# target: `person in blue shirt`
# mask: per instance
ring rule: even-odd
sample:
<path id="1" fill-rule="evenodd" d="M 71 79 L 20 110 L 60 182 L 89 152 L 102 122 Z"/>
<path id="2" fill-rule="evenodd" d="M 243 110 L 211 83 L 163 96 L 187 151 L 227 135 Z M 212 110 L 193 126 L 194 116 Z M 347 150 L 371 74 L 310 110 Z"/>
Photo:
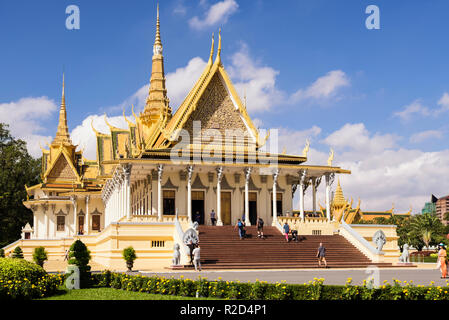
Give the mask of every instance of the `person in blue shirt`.
<path id="1" fill-rule="evenodd" d="M 289 242 L 289 238 L 290 228 L 287 222 L 286 221 L 283 227 L 285 237 L 287 242 Z"/>
<path id="2" fill-rule="evenodd" d="M 244 238 L 245 232 L 244 228 L 244 224 L 239 218 L 238 221 L 235 227 L 236 228 L 238 228 L 239 234 L 240 239 L 242 240 Z"/>

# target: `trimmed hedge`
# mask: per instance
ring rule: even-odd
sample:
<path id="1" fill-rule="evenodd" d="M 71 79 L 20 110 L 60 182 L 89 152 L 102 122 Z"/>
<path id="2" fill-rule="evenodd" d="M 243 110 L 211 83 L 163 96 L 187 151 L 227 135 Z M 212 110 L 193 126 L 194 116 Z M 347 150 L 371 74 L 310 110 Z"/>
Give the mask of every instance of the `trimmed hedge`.
<path id="1" fill-rule="evenodd" d="M 43 268 L 31 262 L 21 259 L 0 258 L 0 300 L 17 299 L 31 299 L 50 296 L 56 292 L 58 288 L 63 282 L 63 275 L 48 275 Z"/>
<path id="2" fill-rule="evenodd" d="M 449 300 L 449 287 L 435 287 L 432 283 L 430 287 L 414 286 L 412 282 L 402 284 L 396 280 L 393 285 L 385 282 L 380 288 L 370 288 L 366 282 L 361 286 L 353 286 L 350 278 L 345 286 L 323 285 L 324 279 L 315 279 L 307 284 L 300 285 L 294 284 L 288 284 L 284 282 L 272 284 L 266 282 L 244 283 L 237 281 L 215 281 L 208 281 L 205 277 L 197 280 L 186 279 L 182 277 L 180 279 L 159 277 L 146 277 L 139 275 L 134 276 L 125 274 L 113 273 L 106 271 L 100 274 L 93 274 L 94 283 L 99 286 L 138 292 L 144 292 L 153 294 L 172 295 L 191 297 L 206 297 L 239 300 L 357 300 Z"/>

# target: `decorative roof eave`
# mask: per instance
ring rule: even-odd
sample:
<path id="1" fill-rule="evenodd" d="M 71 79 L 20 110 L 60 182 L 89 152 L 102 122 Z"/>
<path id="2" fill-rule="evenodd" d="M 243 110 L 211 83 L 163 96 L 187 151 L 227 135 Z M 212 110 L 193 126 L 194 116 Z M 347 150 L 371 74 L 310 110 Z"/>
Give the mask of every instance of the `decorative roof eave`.
<path id="1" fill-rule="evenodd" d="M 27 187 L 25 184 L 25 188 L 28 195 L 30 191 L 32 191 L 37 190 L 42 188 L 43 184 L 42 183 L 31 187 Z"/>
<path id="2" fill-rule="evenodd" d="M 161 164 L 170 165 L 188 165 L 186 164 L 195 165 L 207 165 L 218 164 L 212 162 L 210 163 L 202 161 L 196 160 L 182 160 L 178 162 L 173 162 L 170 158 L 152 159 L 144 158 L 139 159 L 120 159 L 113 162 L 113 164 L 141 164 L 143 163 L 151 165 L 157 165 Z M 326 173 L 351 174 L 351 171 L 339 168 L 340 167 L 314 166 L 306 166 L 299 164 L 290 164 L 278 163 L 277 167 L 281 169 L 293 169 L 296 171 L 300 170 L 309 169 L 320 170 L 322 174 Z M 267 168 L 272 167 L 272 164 L 250 163 L 229 163 L 223 162 L 218 165 L 225 167 L 244 167 Z M 112 164 L 111 162 L 107 164 Z"/>

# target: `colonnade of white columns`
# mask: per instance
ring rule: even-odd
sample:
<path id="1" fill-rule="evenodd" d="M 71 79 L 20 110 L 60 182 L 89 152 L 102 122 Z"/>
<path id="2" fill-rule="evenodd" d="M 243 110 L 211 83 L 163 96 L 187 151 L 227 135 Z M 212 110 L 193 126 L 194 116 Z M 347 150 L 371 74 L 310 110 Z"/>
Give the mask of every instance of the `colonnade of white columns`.
<path id="1" fill-rule="evenodd" d="M 102 197 L 105 204 L 105 229 L 110 224 L 117 221 L 126 216 L 129 220 L 131 217 L 131 208 L 130 173 L 131 167 L 125 166 L 127 167 L 119 167 L 114 174 L 114 177 L 108 181 L 107 186 L 103 192 Z M 75 223 L 77 218 L 75 213 Z M 86 201 L 86 208 L 88 209 Z"/>
<path id="2" fill-rule="evenodd" d="M 324 175 L 326 184 L 325 191 L 326 218 L 329 222 L 331 219 L 331 186 L 332 186 L 335 174 L 333 173 L 325 173 Z M 303 220 L 305 216 L 304 201 L 305 185 L 307 178 L 307 170 L 300 170 L 299 175 L 299 194 L 300 202 L 299 200 L 300 212 L 300 216 Z M 313 212 L 316 213 L 316 191 L 318 187 L 317 179 L 321 179 L 322 178 L 312 177 L 310 178 L 312 187 L 313 207 Z"/>

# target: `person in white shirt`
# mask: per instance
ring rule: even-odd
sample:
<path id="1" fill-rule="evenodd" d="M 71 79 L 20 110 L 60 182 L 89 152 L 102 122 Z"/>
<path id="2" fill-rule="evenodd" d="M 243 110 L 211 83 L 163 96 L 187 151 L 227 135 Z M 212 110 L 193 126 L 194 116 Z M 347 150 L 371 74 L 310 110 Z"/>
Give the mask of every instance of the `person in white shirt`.
<path id="1" fill-rule="evenodd" d="M 194 262 L 195 269 L 197 272 L 199 268 L 199 271 L 201 271 L 200 254 L 200 247 L 199 245 L 193 250 Z"/>

